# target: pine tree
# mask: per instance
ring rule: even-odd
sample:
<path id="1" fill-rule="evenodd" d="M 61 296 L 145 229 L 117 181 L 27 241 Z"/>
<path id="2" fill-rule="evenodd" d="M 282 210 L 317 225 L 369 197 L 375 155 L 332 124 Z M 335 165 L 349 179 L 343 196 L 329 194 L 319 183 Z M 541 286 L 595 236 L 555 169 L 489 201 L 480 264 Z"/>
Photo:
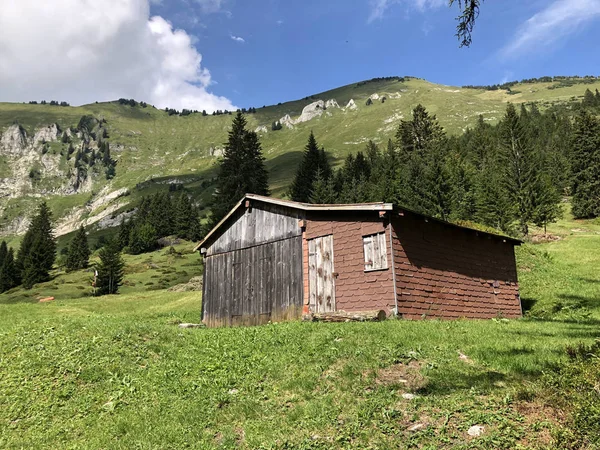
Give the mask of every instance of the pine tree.
<path id="1" fill-rule="evenodd" d="M 155 228 L 149 223 L 142 222 L 136 224 L 131 230 L 129 240 L 128 250 L 130 254 L 136 255 L 155 250 L 157 246 L 158 237 Z"/>
<path id="2" fill-rule="evenodd" d="M 18 285 L 17 269 L 15 265 L 14 256 L 14 252 L 11 247 L 7 252 L 0 267 L 0 293 L 4 292 Z"/>
<path id="3" fill-rule="evenodd" d="M 535 191 L 535 209 L 533 217 L 534 224 L 544 228 L 544 234 L 547 234 L 547 225 L 557 221 L 562 215 L 562 210 L 560 206 L 560 194 L 555 187 L 549 175 L 544 173 L 540 178 L 538 189 Z"/>
<path id="4" fill-rule="evenodd" d="M 314 186 L 317 174 L 320 171 L 322 179 L 326 183 L 331 175 L 331 168 L 324 149 L 320 149 L 313 132 L 311 132 L 304 150 L 303 156 L 291 185 L 289 194 L 292 201 L 305 202 L 309 202 Z"/>
<path id="5" fill-rule="evenodd" d="M 535 214 L 535 198 L 536 192 L 540 187 L 540 159 L 536 153 L 522 121 L 513 105 L 509 103 L 504 117 L 500 125 L 500 149 L 501 165 L 504 173 L 503 180 L 510 200 L 514 207 L 519 225 L 520 231 L 523 235 L 528 235 L 528 224 L 532 222 Z"/>
<path id="6" fill-rule="evenodd" d="M 268 182 L 268 173 L 264 165 L 264 159 L 257 134 L 246 129 L 247 123 L 242 113 L 238 112 L 233 121 L 227 144 L 226 143 L 223 157 L 219 163 L 219 173 L 217 179 L 217 189 L 213 203 L 211 223 L 214 225 L 220 221 L 247 192 L 261 195 L 269 195 Z"/>
<path id="7" fill-rule="evenodd" d="M 44 245 L 40 236 L 35 236 L 30 252 L 25 259 L 24 268 L 22 276 L 22 284 L 25 289 L 30 289 L 37 283 L 49 281 L 49 275 L 48 271 L 44 269 L 45 259 Z"/>
<path id="8" fill-rule="evenodd" d="M 159 192 L 150 198 L 149 211 L 147 215 L 143 216 L 138 214 L 138 218 L 150 224 L 154 228 L 157 238 L 169 236 L 174 232 L 174 208 L 169 194 L 165 192 Z"/>
<path id="9" fill-rule="evenodd" d="M 117 294 L 122 282 L 124 274 L 124 262 L 120 253 L 119 246 L 117 242 L 113 240 L 106 244 L 99 252 L 100 261 L 96 269 L 98 274 L 96 278 L 96 295 Z"/>
<path id="10" fill-rule="evenodd" d="M 317 204 L 333 204 L 337 202 L 337 194 L 334 186 L 333 177 L 330 176 L 328 180 L 325 180 L 320 169 L 317 173 L 315 180 L 313 184 L 313 189 L 310 198 L 310 203 Z"/>
<path id="11" fill-rule="evenodd" d="M 594 95 L 590 90 L 591 89 L 586 89 L 583 100 L 582 101 L 582 106 L 585 107 L 592 107 L 596 105 L 596 99 Z"/>
<path id="12" fill-rule="evenodd" d="M 200 233 L 199 228 L 199 221 L 198 214 L 190 199 L 187 194 L 182 193 L 176 201 L 174 209 L 174 226 L 175 234 L 182 239 L 193 240 L 198 239 Z"/>
<path id="13" fill-rule="evenodd" d="M 0 244 L 0 267 L 1 267 L 7 255 L 8 251 L 7 245 L 5 241 L 2 241 Z"/>
<path id="14" fill-rule="evenodd" d="M 53 266 L 56 255 L 56 244 L 52 227 L 52 215 L 46 203 L 44 201 L 39 207 L 36 215 L 32 220 L 30 225 L 22 241 L 17 260 L 17 268 L 20 273 L 18 277 L 19 281 L 22 279 L 24 285 L 29 288 L 34 285 L 33 284 L 49 280 L 49 273 Z"/>
<path id="15" fill-rule="evenodd" d="M 413 110 L 411 120 L 407 121 L 402 120 L 396 135 L 396 139 L 398 146 L 404 154 L 409 154 L 415 152 L 422 153 L 444 138 L 444 132 L 442 128 L 439 124 L 435 115 L 431 116 L 420 103 Z"/>
<path id="16" fill-rule="evenodd" d="M 575 119 L 572 141 L 572 213 L 577 218 L 591 218 L 600 216 L 600 122 L 584 109 Z"/>
<path id="17" fill-rule="evenodd" d="M 129 240 L 131 231 L 134 225 L 134 221 L 130 219 L 131 220 L 126 220 L 123 218 L 120 225 L 117 238 L 117 242 L 120 250 L 125 249 L 129 244 Z"/>
<path id="18" fill-rule="evenodd" d="M 503 174 L 498 165 L 494 164 L 488 162 L 475 179 L 475 191 L 476 211 L 474 219 L 478 222 L 483 224 L 503 231 L 508 233 L 511 232 L 511 224 L 515 217 L 514 207 L 509 198 L 503 179 Z"/>
<path id="19" fill-rule="evenodd" d="M 76 270 L 88 268 L 90 252 L 86 232 L 83 226 L 81 226 L 71 243 L 70 243 L 67 255 L 66 264 L 66 270 L 70 272 Z"/>

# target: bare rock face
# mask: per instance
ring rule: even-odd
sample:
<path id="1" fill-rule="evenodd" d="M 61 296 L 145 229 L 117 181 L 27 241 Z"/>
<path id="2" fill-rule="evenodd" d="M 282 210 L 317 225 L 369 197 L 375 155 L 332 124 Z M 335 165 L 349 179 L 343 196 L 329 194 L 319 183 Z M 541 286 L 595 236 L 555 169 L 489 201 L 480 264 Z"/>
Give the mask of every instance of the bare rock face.
<path id="1" fill-rule="evenodd" d="M 357 110 L 358 108 L 354 100 L 352 99 L 350 99 L 348 103 L 344 109 L 345 110 Z"/>
<path id="2" fill-rule="evenodd" d="M 302 113 L 299 118 L 294 121 L 296 124 L 306 122 L 311 120 L 322 115 L 325 109 L 325 103 L 322 99 L 312 103 L 308 105 L 303 109 Z"/>
<path id="3" fill-rule="evenodd" d="M 44 142 L 53 142 L 57 141 L 60 135 L 60 132 L 56 124 L 53 124 L 46 127 L 39 129 L 35 134 L 33 140 L 33 145 L 36 146 Z"/>
<path id="4" fill-rule="evenodd" d="M 330 99 L 325 103 L 325 107 L 328 109 L 335 108 L 341 108 L 335 99 Z"/>
<path id="5" fill-rule="evenodd" d="M 256 128 L 255 131 L 257 133 L 263 133 L 263 134 L 268 132 L 268 131 L 267 127 L 263 125 Z"/>
<path id="6" fill-rule="evenodd" d="M 280 119 L 279 120 L 280 124 L 284 125 L 285 126 L 289 129 L 294 129 L 294 127 L 295 121 L 291 118 L 289 114 L 286 114 L 285 116 Z"/>
<path id="7" fill-rule="evenodd" d="M 0 142 L 0 155 L 20 156 L 27 150 L 27 138 L 25 130 L 20 125 L 16 124 L 11 126 L 1 135 Z"/>
<path id="8" fill-rule="evenodd" d="M 224 149 L 222 148 L 209 147 L 209 156 L 220 157 L 224 155 Z"/>

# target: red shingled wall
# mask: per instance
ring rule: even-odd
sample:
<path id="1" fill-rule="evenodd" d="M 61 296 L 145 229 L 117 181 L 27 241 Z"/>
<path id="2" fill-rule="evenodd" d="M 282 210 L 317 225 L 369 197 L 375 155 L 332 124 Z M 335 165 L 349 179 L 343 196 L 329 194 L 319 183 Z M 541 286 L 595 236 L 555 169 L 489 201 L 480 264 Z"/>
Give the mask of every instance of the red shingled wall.
<path id="1" fill-rule="evenodd" d="M 335 281 L 336 305 L 336 310 L 354 311 L 383 310 L 390 314 L 395 306 L 393 287 L 392 262 L 388 239 L 386 239 L 388 255 L 388 269 L 384 270 L 365 272 L 365 267 L 363 249 L 363 236 L 385 231 L 388 237 L 389 230 L 384 223 L 384 219 L 378 217 L 379 211 L 372 211 L 361 213 L 345 213 L 310 216 L 306 222 L 305 239 L 303 244 L 304 258 L 304 302 L 308 305 L 309 288 L 308 283 L 308 248 L 305 240 L 333 234 L 334 260 L 334 270 L 339 274 Z"/>
<path id="2" fill-rule="evenodd" d="M 425 317 L 450 319 L 463 317 L 474 318 L 492 318 L 499 315 L 509 318 L 521 317 L 521 308 L 513 243 L 508 242 L 452 227 L 405 212 L 403 216 L 393 218 L 393 240 L 399 310 L 403 318 L 413 319 Z"/>

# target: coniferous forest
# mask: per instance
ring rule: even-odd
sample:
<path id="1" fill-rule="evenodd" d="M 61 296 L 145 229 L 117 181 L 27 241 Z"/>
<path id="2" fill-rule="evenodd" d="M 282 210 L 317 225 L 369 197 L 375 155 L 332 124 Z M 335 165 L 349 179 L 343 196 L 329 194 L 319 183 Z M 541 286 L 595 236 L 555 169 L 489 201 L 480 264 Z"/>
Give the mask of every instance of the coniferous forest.
<path id="1" fill-rule="evenodd" d="M 600 96 L 588 90 L 582 103 L 570 110 L 555 108 L 541 112 L 535 104 L 516 106 L 509 103 L 499 124 L 489 125 L 482 116 L 475 127 L 467 129 L 461 136 L 448 136 L 432 115 L 421 105 L 414 107 L 410 120 L 402 120 L 393 139 L 383 146 L 369 140 L 364 150 L 349 156 L 338 170 L 331 171 L 323 148 L 317 156 L 318 145 L 312 133 L 290 192 L 291 199 L 316 203 L 393 202 L 412 210 L 451 222 L 478 224 L 516 236 L 527 236 L 531 224 L 543 227 L 559 218 L 561 213 L 560 202 L 567 196 L 571 196 L 574 215 L 578 218 L 590 218 L 600 216 L 600 188 L 596 182 L 600 177 L 600 168 L 597 163 L 600 152 L 600 123 L 594 115 L 600 105 Z"/>

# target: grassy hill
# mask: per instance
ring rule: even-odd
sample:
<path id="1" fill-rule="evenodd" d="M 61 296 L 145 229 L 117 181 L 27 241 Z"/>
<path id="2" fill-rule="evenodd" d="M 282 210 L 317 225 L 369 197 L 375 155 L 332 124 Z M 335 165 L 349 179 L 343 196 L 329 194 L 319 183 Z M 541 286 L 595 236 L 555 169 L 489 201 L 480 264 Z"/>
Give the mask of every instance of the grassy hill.
<path id="1" fill-rule="evenodd" d="M 564 219 L 549 227 L 549 237 L 522 246 L 517 253 L 522 296 L 529 315 L 523 320 L 455 321 L 389 321 L 381 323 L 290 323 L 231 329 L 178 329 L 177 323 L 199 321 L 201 294 L 168 292 L 163 288 L 200 272 L 199 256 L 189 253 L 191 243 L 179 244 L 176 255 L 163 251 L 127 258 L 126 282 L 122 295 L 90 298 L 89 272 L 55 273 L 54 279 L 29 291 L 16 290 L 0 296 L 0 448 L 234 448 L 261 449 L 436 448 L 512 449 L 517 448 L 596 448 L 576 422 L 592 412 L 592 404 L 579 404 L 574 396 L 564 406 L 556 379 L 547 377 L 568 359 L 564 347 L 591 342 L 600 337 L 600 280 L 596 269 L 600 264 L 600 221 L 573 221 L 567 204 Z M 485 427 L 482 435 L 474 438 L 467 433 L 474 424 Z M 56 295 L 54 303 L 36 303 L 37 296 Z M 584 440 L 581 445 L 567 447 L 574 435 Z"/>
<path id="2" fill-rule="evenodd" d="M 94 177 L 91 188 L 67 195 L 53 195 L 53 190 L 62 181 L 60 176 L 44 177 L 25 193 L 14 198 L 0 197 L 0 230 L 5 229 L 4 234 L 15 234 L 9 231 L 19 217 L 28 215 L 41 196 L 46 197 L 57 218 L 69 217 L 72 225 L 109 211 L 112 216 L 126 209 L 140 197 L 175 182 L 181 183 L 204 205 L 212 193 L 216 158 L 225 141 L 232 116 L 225 115 L 203 117 L 200 113 L 186 116 L 171 115 L 152 107 L 130 106 L 112 102 L 73 107 L 21 104 L 0 104 L 0 132 L 4 132 L 17 121 L 30 137 L 40 128 L 56 123 L 62 131 L 77 125 L 82 116 L 89 115 L 105 121 L 112 157 L 117 160 L 116 177 L 110 181 L 101 176 Z M 481 115 L 491 123 L 497 121 L 504 112 L 506 102 L 538 102 L 542 108 L 559 103 L 567 103 L 582 96 L 586 88 L 600 88 L 600 81 L 587 79 L 517 84 L 506 90 L 491 90 L 443 86 L 415 78 L 400 78 L 356 83 L 311 96 L 305 99 L 259 108 L 247 117 L 251 128 L 267 127 L 259 132 L 270 172 L 274 195 L 282 196 L 297 166 L 310 129 L 339 164 L 349 154 L 362 149 L 369 138 L 383 144 L 393 136 L 400 120 L 409 117 L 412 108 L 420 103 L 437 115 L 442 125 L 451 134 L 460 133 Z M 318 100 L 326 101 L 334 98 L 341 108 L 330 107 L 319 116 L 278 131 L 271 131 L 271 124 L 287 114 L 297 120 L 304 107 Z M 0 154 L 0 177 L 10 177 L 15 162 L 9 156 Z M 58 141 L 47 144 L 49 155 L 65 154 L 67 145 Z M 39 149 L 32 159 L 32 169 L 41 165 L 42 155 Z M 355 101 L 356 109 L 343 109 L 351 99 Z M 120 189 L 126 193 L 116 198 L 109 197 Z M 366 103 L 369 97 L 376 98 L 369 107 Z"/>

